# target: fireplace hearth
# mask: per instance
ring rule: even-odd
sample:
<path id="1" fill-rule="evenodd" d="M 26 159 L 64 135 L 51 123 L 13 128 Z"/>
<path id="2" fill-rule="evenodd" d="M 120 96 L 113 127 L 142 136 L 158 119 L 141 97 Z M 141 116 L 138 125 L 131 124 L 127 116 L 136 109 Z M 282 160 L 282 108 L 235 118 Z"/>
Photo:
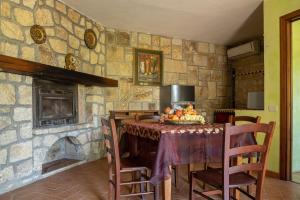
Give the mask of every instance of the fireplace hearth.
<path id="1" fill-rule="evenodd" d="M 35 79 L 33 81 L 33 120 L 33 124 L 35 128 L 49 127 L 63 125 L 72 124 L 77 123 L 77 86 L 74 84 L 62 84 L 57 82 Z"/>

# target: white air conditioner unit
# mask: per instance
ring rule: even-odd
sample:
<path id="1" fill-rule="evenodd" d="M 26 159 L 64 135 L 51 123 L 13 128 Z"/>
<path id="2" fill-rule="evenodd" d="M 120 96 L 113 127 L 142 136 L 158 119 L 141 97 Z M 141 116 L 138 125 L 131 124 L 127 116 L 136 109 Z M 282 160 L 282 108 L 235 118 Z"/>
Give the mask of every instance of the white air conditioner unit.
<path id="1" fill-rule="evenodd" d="M 257 54 L 261 53 L 260 52 L 260 44 L 259 40 L 255 40 L 250 42 L 231 48 L 227 50 L 227 55 L 229 59 L 234 59 L 249 56 Z"/>

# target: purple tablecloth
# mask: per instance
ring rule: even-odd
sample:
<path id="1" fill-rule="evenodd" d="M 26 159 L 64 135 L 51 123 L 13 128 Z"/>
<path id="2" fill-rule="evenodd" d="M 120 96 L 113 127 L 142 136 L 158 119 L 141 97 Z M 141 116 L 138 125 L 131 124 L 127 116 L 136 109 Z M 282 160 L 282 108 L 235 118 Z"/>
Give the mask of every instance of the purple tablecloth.
<path id="1" fill-rule="evenodd" d="M 222 153 L 224 125 L 223 124 L 213 125 L 169 125 L 157 123 L 152 123 L 130 120 L 124 122 L 123 133 L 125 133 L 129 136 L 134 136 L 136 142 L 139 143 L 136 147 L 147 153 L 147 151 L 155 152 L 155 157 L 152 169 L 152 174 L 151 183 L 156 184 L 171 176 L 169 166 L 193 163 L 216 162 L 222 162 Z M 241 146 L 255 143 L 255 139 L 252 134 L 245 134 L 234 139 L 232 146 Z M 147 147 L 147 140 L 149 144 Z"/>

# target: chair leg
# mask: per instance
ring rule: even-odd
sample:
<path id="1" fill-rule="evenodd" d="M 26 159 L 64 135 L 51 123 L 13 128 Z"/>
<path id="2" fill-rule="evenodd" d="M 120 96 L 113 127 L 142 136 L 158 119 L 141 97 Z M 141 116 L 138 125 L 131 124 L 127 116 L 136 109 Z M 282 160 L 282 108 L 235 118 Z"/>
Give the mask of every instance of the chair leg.
<path id="1" fill-rule="evenodd" d="M 194 181 L 192 172 L 190 173 L 189 174 L 189 200 L 193 200 L 193 193 L 195 182 Z"/>
<path id="2" fill-rule="evenodd" d="M 159 185 L 155 185 L 154 188 L 154 200 L 159 200 L 160 196 L 160 190 L 159 192 L 160 185 L 158 184 Z"/>
<path id="3" fill-rule="evenodd" d="M 141 170 L 140 173 L 141 173 L 140 176 L 140 180 L 143 181 L 145 180 L 144 176 L 146 175 L 146 171 L 145 170 Z M 141 193 L 144 193 L 145 191 L 145 183 L 141 183 L 140 185 L 140 189 Z M 141 195 L 142 199 L 145 200 L 145 195 Z"/>
<path id="4" fill-rule="evenodd" d="M 175 166 L 173 167 L 174 173 L 174 182 L 176 189 L 177 187 L 178 183 L 177 185 L 178 181 L 178 170 L 177 166 Z"/>
<path id="5" fill-rule="evenodd" d="M 114 188 L 113 184 L 109 181 L 109 185 L 108 198 L 109 200 L 113 200 L 114 199 L 113 195 L 114 197 Z"/>

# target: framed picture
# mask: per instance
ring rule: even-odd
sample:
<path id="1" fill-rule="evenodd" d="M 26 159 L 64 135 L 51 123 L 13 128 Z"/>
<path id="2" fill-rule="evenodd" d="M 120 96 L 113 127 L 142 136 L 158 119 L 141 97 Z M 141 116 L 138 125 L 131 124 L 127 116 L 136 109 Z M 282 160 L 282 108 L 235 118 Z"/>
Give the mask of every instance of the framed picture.
<path id="1" fill-rule="evenodd" d="M 157 86 L 161 85 L 163 76 L 163 55 L 162 51 L 149 50 L 141 49 L 135 49 L 135 84 L 138 85 L 157 85 Z"/>

